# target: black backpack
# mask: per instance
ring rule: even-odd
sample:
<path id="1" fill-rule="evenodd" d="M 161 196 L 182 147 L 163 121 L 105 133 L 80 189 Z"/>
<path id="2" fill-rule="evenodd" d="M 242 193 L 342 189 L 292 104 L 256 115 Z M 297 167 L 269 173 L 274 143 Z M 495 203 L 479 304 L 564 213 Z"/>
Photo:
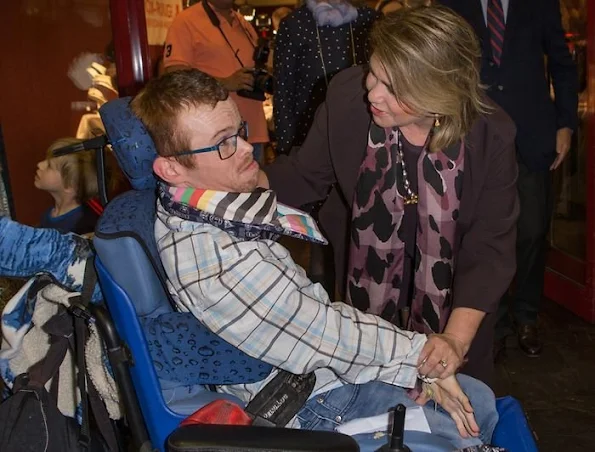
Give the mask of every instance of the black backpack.
<path id="1" fill-rule="evenodd" d="M 61 305 L 57 313 L 44 324 L 42 328 L 50 337 L 50 347 L 45 357 L 30 367 L 28 372 L 16 377 L 13 386 L 12 395 L 0 405 L 0 451 L 5 452 L 45 452 L 118 451 L 118 445 L 114 429 L 106 409 L 89 378 L 86 368 L 84 350 L 87 334 L 85 319 L 86 308 L 91 297 L 96 279 L 93 263 L 89 260 L 86 267 L 82 294 L 68 309 Z M 59 370 L 69 346 L 76 357 L 78 371 L 77 384 L 81 394 L 82 424 L 79 426 L 75 419 L 62 415 L 57 406 Z M 101 435 L 91 431 L 89 416 L 89 404 L 93 410 L 94 424 Z M 49 393 L 45 388 L 45 384 L 52 379 Z M 38 290 L 51 282 L 47 281 L 38 286 Z"/>

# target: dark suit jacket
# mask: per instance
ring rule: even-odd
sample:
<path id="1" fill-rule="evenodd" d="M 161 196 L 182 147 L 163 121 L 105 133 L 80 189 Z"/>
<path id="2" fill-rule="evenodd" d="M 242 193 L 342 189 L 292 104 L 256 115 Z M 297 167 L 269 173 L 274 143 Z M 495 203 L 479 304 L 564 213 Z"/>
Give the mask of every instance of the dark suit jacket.
<path id="1" fill-rule="evenodd" d="M 566 44 L 561 23 L 559 0 L 509 0 L 501 63 L 499 67 L 493 63 L 489 37 L 483 14 L 480 0 L 439 0 L 440 3 L 456 11 L 472 25 L 481 42 L 482 52 L 481 79 L 488 87 L 488 95 L 509 114 L 517 127 L 517 149 L 521 160 L 531 171 L 547 171 L 555 156 L 556 130 L 565 127 L 576 129 L 578 101 L 578 74 Z M 551 77 L 555 94 L 555 102 L 551 99 L 547 76 L 548 72 Z"/>
<path id="2" fill-rule="evenodd" d="M 495 111 L 491 114 L 477 119 L 465 140 L 466 150 L 463 190 L 457 227 L 458 253 L 456 260 L 453 285 L 453 306 L 474 308 L 490 313 L 495 311 L 515 272 L 515 256 L 516 222 L 519 210 L 516 187 L 517 169 L 514 146 L 515 127 L 509 117 L 494 105 Z M 344 291 L 352 203 L 359 170 L 366 151 L 369 127 L 371 119 L 365 99 L 364 72 L 361 67 L 347 69 L 334 77 L 329 87 L 326 102 L 319 108 L 312 127 L 302 147 L 288 156 L 281 156 L 272 164 L 264 168 L 272 188 L 277 192 L 279 201 L 294 206 L 298 206 L 324 199 L 330 189 L 330 195 L 319 213 L 321 226 L 333 247 L 337 277 L 340 289 Z M 488 381 L 492 368 L 491 350 L 493 329 L 487 320 L 479 331 L 469 354 L 469 362 L 474 368 L 465 372 Z"/>

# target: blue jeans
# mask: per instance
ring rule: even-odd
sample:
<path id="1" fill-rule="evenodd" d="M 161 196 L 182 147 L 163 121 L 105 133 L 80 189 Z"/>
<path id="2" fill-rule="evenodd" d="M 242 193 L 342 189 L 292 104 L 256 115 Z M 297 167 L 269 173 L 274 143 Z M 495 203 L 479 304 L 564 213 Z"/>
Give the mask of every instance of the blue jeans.
<path id="1" fill-rule="evenodd" d="M 392 410 L 400 403 L 407 407 L 416 407 L 416 403 L 408 397 L 405 389 L 380 382 L 375 381 L 360 385 L 347 385 L 315 396 L 307 402 L 297 415 L 302 429 L 319 430 L 334 430 L 339 425 L 355 419 L 378 415 Z M 423 408 L 433 435 L 449 442 L 454 449 L 489 443 L 498 420 L 494 395 L 491 389 L 482 382 L 466 375 L 458 374 L 457 378 L 463 390 L 467 395 L 474 409 L 475 417 L 481 431 L 480 437 L 474 438 L 462 438 L 451 416 L 438 405 L 430 401 Z M 362 452 L 374 451 L 387 442 L 388 437 L 376 434 L 361 434 L 354 437 L 359 442 Z"/>

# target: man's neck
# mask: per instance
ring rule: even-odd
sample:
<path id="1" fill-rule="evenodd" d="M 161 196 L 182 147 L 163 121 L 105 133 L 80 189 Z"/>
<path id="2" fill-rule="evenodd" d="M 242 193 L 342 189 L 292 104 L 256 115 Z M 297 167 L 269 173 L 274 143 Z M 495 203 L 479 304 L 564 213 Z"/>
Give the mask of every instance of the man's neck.
<path id="1" fill-rule="evenodd" d="M 230 25 L 233 19 L 233 10 L 231 7 L 222 9 L 218 8 L 209 2 L 209 4 L 214 11 L 224 17 L 225 21 L 226 20 Z"/>
<path id="2" fill-rule="evenodd" d="M 67 194 L 59 193 L 50 193 L 54 199 L 55 205 L 51 213 L 51 217 L 58 217 L 67 213 L 77 208 L 81 205 L 73 196 Z"/>

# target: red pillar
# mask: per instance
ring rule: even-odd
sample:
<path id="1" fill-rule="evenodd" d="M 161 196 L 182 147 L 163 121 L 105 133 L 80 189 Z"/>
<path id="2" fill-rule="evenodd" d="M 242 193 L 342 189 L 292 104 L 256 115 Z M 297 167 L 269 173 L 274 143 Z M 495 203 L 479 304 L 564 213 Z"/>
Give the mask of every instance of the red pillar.
<path id="1" fill-rule="evenodd" d="M 110 0 L 110 7 L 113 38 L 116 62 L 118 87 L 120 96 L 134 96 L 151 77 L 151 69 L 147 36 L 147 31 L 143 0 Z"/>

